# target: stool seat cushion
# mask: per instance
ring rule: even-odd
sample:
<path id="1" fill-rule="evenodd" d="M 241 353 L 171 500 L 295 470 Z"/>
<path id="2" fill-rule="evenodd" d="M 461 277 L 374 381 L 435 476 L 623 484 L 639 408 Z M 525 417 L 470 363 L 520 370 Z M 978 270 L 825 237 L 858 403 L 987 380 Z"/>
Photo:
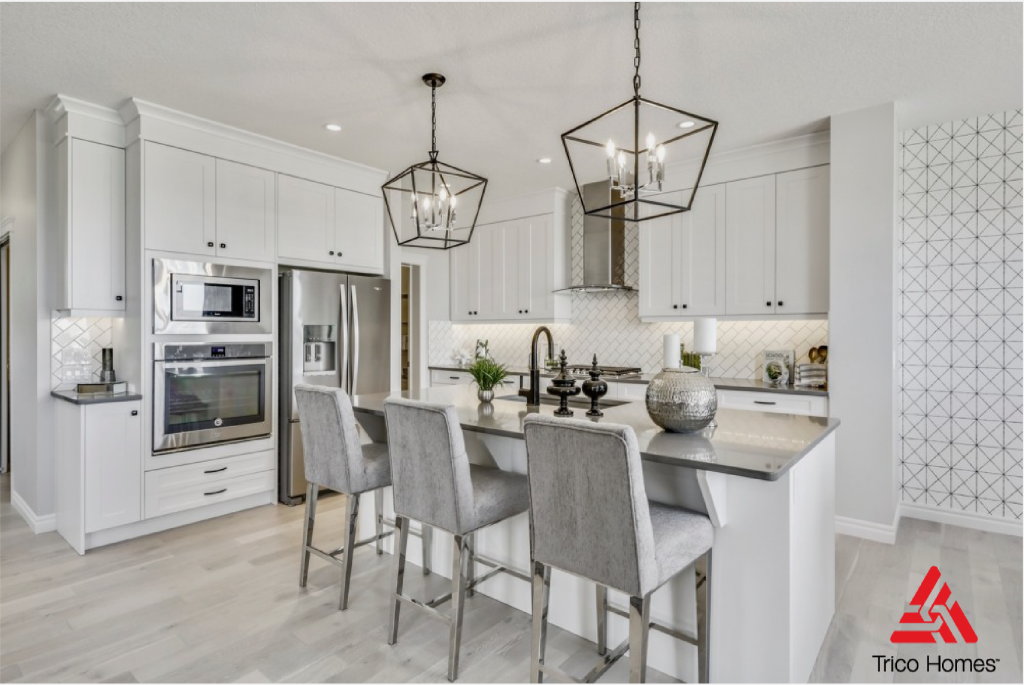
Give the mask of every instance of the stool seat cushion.
<path id="1" fill-rule="evenodd" d="M 473 492 L 474 515 L 469 528 L 462 531 L 451 531 L 459 534 L 466 533 L 492 524 L 527 511 L 529 507 L 529 498 L 528 481 L 525 475 L 507 472 L 500 469 L 470 464 L 470 475 Z"/>
<path id="2" fill-rule="evenodd" d="M 663 584 L 695 561 L 712 547 L 714 539 L 714 528 L 708 516 L 680 508 L 651 501 L 649 505 L 650 515 L 654 538 L 655 556 L 659 578 L 658 585 Z"/>

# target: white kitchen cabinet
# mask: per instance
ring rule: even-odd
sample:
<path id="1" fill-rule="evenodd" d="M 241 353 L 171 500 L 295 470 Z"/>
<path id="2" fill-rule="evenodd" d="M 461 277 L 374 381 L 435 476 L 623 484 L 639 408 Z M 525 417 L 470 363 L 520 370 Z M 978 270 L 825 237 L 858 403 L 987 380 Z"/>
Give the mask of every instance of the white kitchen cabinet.
<path id="1" fill-rule="evenodd" d="M 78 139 L 65 138 L 58 147 L 58 186 L 57 190 L 59 262 L 56 271 L 58 283 L 56 309 L 66 316 L 122 316 L 125 309 L 125 154 L 123 149 Z"/>
<path id="2" fill-rule="evenodd" d="M 648 221 L 640 230 L 640 316 L 645 319 L 672 318 L 725 314 L 726 271 L 725 245 L 726 241 L 726 185 L 700 187 L 692 210 Z M 670 193 L 669 201 L 680 202 L 689 191 Z"/>
<path id="3" fill-rule="evenodd" d="M 451 250 L 450 267 L 451 294 L 450 307 L 450 315 L 453 322 L 469 323 L 479 320 L 478 316 L 480 308 L 480 258 L 481 244 L 486 242 L 478 232 L 469 243 Z"/>
<path id="4" fill-rule="evenodd" d="M 384 230 L 382 200 L 379 196 L 372 196 L 335 188 L 335 231 L 334 246 L 336 263 L 347 270 L 356 270 L 383 274 L 383 264 Z"/>
<path id="5" fill-rule="evenodd" d="M 145 475 L 145 515 L 147 519 L 276 489 L 276 454 L 273 450 L 228 457 L 148 471 Z"/>
<path id="6" fill-rule="evenodd" d="M 335 217 L 336 205 L 333 187 L 280 174 L 278 178 L 278 258 L 282 260 L 295 259 L 310 262 L 319 262 L 333 265 L 335 261 Z"/>
<path id="7" fill-rule="evenodd" d="M 469 384 L 473 382 L 472 376 L 467 372 L 463 371 L 454 371 L 442 369 L 433 369 L 431 372 L 431 386 L 446 385 L 460 385 Z"/>
<path id="8" fill-rule="evenodd" d="M 146 249 L 212 256 L 216 255 L 216 159 L 210 156 L 146 141 L 144 168 L 144 219 Z"/>
<path id="9" fill-rule="evenodd" d="M 828 166 L 823 166 L 777 174 L 775 309 L 779 314 L 823 314 L 828 312 L 829 298 L 829 218 L 830 179 Z"/>
<path id="10" fill-rule="evenodd" d="M 82 555 L 88 547 L 87 534 L 139 521 L 142 517 L 142 451 L 141 400 L 79 405 L 58 399 L 56 415 L 58 425 L 56 462 L 57 470 L 57 498 L 56 515 L 58 532 Z"/>
<path id="11" fill-rule="evenodd" d="M 776 178 L 772 175 L 726 183 L 726 315 L 758 315 L 775 313 L 776 241 Z"/>
<path id="12" fill-rule="evenodd" d="M 273 172 L 247 165 L 216 159 L 216 256 L 263 261 L 274 261 L 276 244 L 275 176 Z"/>
<path id="13" fill-rule="evenodd" d="M 741 391 L 726 389 L 717 390 L 719 408 L 736 409 L 774 413 L 780 413 L 820 417 L 828 417 L 828 397 L 818 395 L 802 395 L 778 392 Z"/>

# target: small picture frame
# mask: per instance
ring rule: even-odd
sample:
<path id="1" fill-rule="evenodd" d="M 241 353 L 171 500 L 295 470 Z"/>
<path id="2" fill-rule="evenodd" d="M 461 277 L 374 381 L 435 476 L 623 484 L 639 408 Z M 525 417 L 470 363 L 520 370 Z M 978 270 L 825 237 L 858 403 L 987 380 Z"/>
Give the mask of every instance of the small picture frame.
<path id="1" fill-rule="evenodd" d="M 787 385 L 793 376 L 795 359 L 794 350 L 764 350 L 763 377 L 764 382 L 777 386 Z"/>

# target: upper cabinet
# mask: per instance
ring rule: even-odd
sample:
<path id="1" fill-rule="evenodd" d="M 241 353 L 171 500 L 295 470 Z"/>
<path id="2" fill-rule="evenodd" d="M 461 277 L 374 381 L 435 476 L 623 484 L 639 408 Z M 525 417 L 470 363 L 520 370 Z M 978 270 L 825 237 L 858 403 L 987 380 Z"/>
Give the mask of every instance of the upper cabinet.
<path id="1" fill-rule="evenodd" d="M 68 316 L 122 316 L 125 308 L 125 154 L 123 149 L 93 142 L 66 137 L 58 146 L 58 168 L 57 191 L 60 261 L 57 271 L 57 310 Z"/>
<path id="2" fill-rule="evenodd" d="M 565 195 L 560 190 L 556 195 L 556 212 L 495 222 L 477 226 L 469 244 L 451 249 L 451 318 L 453 322 L 469 323 L 485 321 L 496 322 L 543 322 L 564 321 L 570 319 L 570 294 L 553 292 L 566 284 L 568 266 L 566 256 L 568 229 L 568 212 L 564 209 Z"/>
<path id="3" fill-rule="evenodd" d="M 211 256 L 216 255 L 216 159 L 210 156 L 154 143 L 146 142 L 144 153 L 144 222 L 147 249 Z"/>
<path id="4" fill-rule="evenodd" d="M 263 169 L 219 159 L 216 162 L 216 244 L 218 256 L 261 261 L 273 261 L 275 257 L 275 173 Z"/>
<path id="5" fill-rule="evenodd" d="M 279 174 L 278 181 L 278 256 L 281 261 L 302 266 L 307 264 L 339 269 L 382 274 L 384 238 L 382 202 L 381 198 Z"/>
<path id="6" fill-rule="evenodd" d="M 646 222 L 640 227 L 639 310 L 642 320 L 668 320 L 702 316 L 728 316 L 742 318 L 758 318 L 769 315 L 796 316 L 827 314 L 829 297 L 829 167 L 824 165 L 699 188 L 692 210 Z"/>
<path id="7" fill-rule="evenodd" d="M 726 189 L 725 184 L 701 187 L 692 210 L 648 221 L 640 229 L 640 264 L 639 305 L 641 317 L 705 316 L 725 314 L 726 263 L 725 258 L 726 225 L 725 221 Z M 669 201 L 680 202 L 689 191 L 670 193 Z"/>

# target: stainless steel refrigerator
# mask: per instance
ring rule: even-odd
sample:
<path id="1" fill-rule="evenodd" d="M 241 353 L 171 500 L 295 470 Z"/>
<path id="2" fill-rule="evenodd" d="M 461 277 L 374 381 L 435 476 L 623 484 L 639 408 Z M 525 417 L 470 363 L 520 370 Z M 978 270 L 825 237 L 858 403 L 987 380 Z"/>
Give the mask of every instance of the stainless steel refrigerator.
<path id="1" fill-rule="evenodd" d="M 390 389 L 391 312 L 390 281 L 382 278 L 298 270 L 288 270 L 280 273 L 280 382 L 279 499 L 286 504 L 296 504 L 304 498 L 306 488 L 301 431 L 294 395 L 295 384 L 309 384 L 342 388 L 351 395 L 386 391 Z"/>

